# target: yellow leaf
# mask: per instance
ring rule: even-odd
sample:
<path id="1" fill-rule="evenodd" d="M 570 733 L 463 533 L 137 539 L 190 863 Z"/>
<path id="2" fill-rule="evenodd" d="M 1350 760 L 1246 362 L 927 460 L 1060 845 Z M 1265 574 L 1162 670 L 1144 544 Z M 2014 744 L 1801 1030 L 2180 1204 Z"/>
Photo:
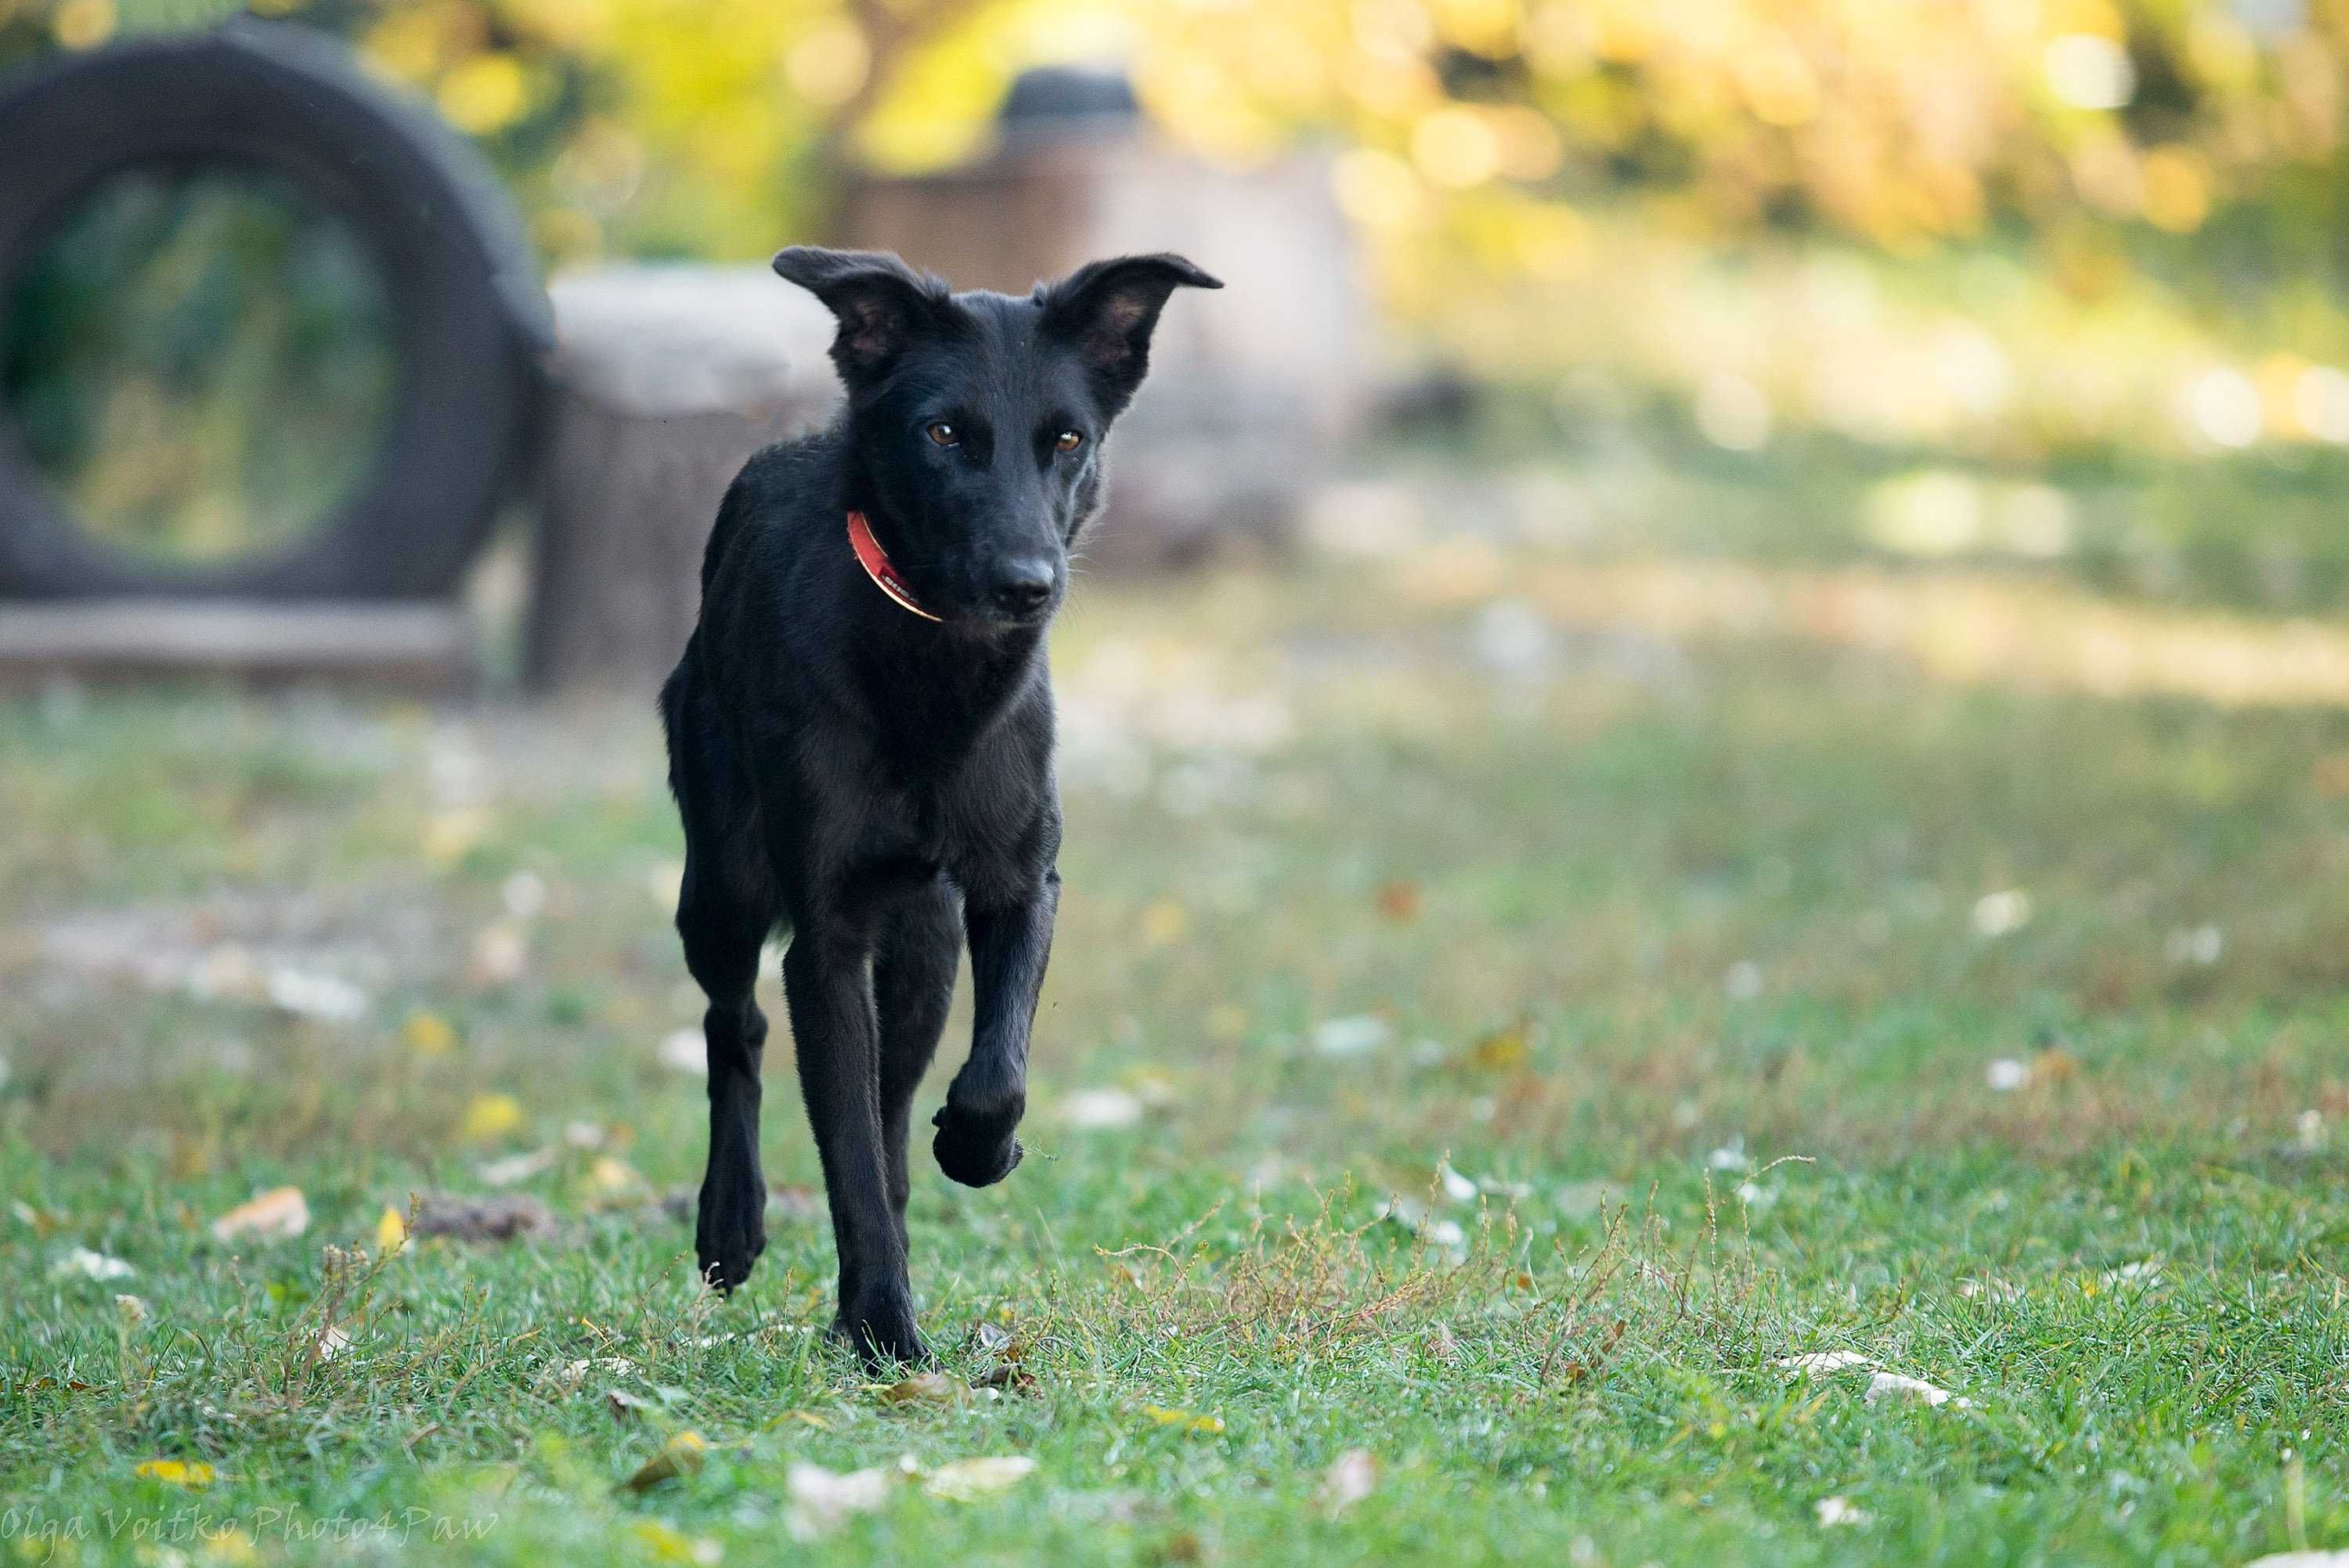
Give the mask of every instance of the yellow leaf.
<path id="1" fill-rule="evenodd" d="M 1226 1429 L 1220 1418 L 1212 1415 L 1203 1415 L 1182 1409 L 1146 1405 L 1142 1413 L 1158 1425 L 1180 1427 L 1187 1430 L 1205 1433 L 1220 1433 Z"/>
<path id="2" fill-rule="evenodd" d="M 214 1479 L 214 1470 L 209 1463 L 172 1460 L 155 1460 L 141 1462 L 135 1467 L 135 1474 L 190 1489 L 209 1485 Z"/>
<path id="3" fill-rule="evenodd" d="M 453 1049 L 456 1040 L 455 1031 L 446 1018 L 431 1011 L 418 1011 L 410 1015 L 403 1025 L 401 1035 L 402 1042 L 419 1056 L 430 1059 L 445 1057 Z"/>
<path id="4" fill-rule="evenodd" d="M 490 812 L 477 808 L 461 808 L 438 812 L 426 822 L 419 845 L 426 858 L 438 866 L 453 865 L 489 836 L 494 823 Z"/>
<path id="5" fill-rule="evenodd" d="M 386 1205 L 378 1221 L 376 1234 L 378 1257 L 388 1257 L 398 1253 L 405 1244 L 409 1233 L 404 1217 L 393 1207 Z"/>
<path id="6" fill-rule="evenodd" d="M 931 1495 L 967 1502 L 1009 1490 L 1037 1468 L 1037 1460 L 1028 1456 L 992 1456 L 952 1461 L 929 1471 L 922 1480 L 923 1490 Z"/>
<path id="7" fill-rule="evenodd" d="M 632 1532 L 639 1542 L 646 1547 L 657 1562 L 684 1564 L 698 1564 L 718 1560 L 713 1554 L 716 1542 L 690 1539 L 666 1522 L 657 1520 L 643 1520 L 631 1526 Z"/>
<path id="8" fill-rule="evenodd" d="M 1503 1071 L 1524 1067 L 1529 1058 L 1528 1027 L 1522 1022 L 1483 1037 L 1470 1047 L 1466 1058 L 1473 1067 L 1488 1071 Z"/>
<path id="9" fill-rule="evenodd" d="M 917 1402 L 950 1403 L 959 1397 L 960 1388 L 943 1374 L 936 1371 L 920 1373 L 882 1389 L 879 1398 L 884 1404 L 896 1405 Z"/>
<path id="10" fill-rule="evenodd" d="M 642 1491 L 657 1484 L 698 1471 L 705 1460 L 708 1443 L 697 1431 L 687 1430 L 672 1435 L 662 1447 L 622 1484 L 630 1491 Z"/>
<path id="11" fill-rule="evenodd" d="M 1180 941 L 1188 928 L 1188 916 L 1184 905 L 1170 900 L 1160 900 L 1148 906 L 1143 914 L 1142 926 L 1143 937 L 1150 946 L 1163 946 Z"/>
<path id="12" fill-rule="evenodd" d="M 482 1142 L 494 1140 L 520 1129 L 524 1119 L 523 1109 L 512 1094 L 498 1092 L 477 1095 L 467 1106 L 460 1128 L 460 1136 L 467 1141 Z"/>
<path id="13" fill-rule="evenodd" d="M 307 1228 L 310 1217 L 304 1194 L 298 1187 L 284 1186 L 263 1192 L 212 1221 L 211 1233 L 218 1240 L 228 1241 L 245 1236 L 255 1236 L 266 1239 L 288 1239 L 301 1235 Z"/>
<path id="14" fill-rule="evenodd" d="M 628 1162 L 612 1155 L 604 1155 L 597 1158 L 590 1168 L 589 1178 L 591 1184 L 601 1192 L 613 1193 L 632 1191 L 646 1185 L 645 1178 Z"/>

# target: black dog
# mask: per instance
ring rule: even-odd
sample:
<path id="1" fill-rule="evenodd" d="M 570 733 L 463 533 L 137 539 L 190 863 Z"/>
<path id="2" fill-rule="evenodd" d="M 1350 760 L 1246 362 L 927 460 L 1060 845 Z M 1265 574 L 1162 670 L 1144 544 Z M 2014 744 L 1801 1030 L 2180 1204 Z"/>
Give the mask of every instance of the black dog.
<path id="1" fill-rule="evenodd" d="M 740 1284 L 765 1244 L 759 1128 L 764 1017 L 752 998 L 759 953 L 771 932 L 790 929 L 783 975 L 802 1088 L 824 1174 L 840 1263 L 838 1336 L 868 1360 L 922 1358 L 908 1277 L 905 1225 L 909 1103 L 938 1043 L 966 938 L 973 956 L 976 1015 L 972 1048 L 935 1120 L 934 1155 L 947 1176 L 974 1187 L 999 1181 L 1018 1163 L 1030 1024 L 1053 931 L 1061 819 L 1052 775 L 1053 711 L 1042 637 L 1065 589 L 1069 547 L 1100 501 L 1103 438 L 1144 377 L 1153 331 L 1174 288 L 1221 284 L 1178 256 L 1096 262 L 1025 298 L 950 291 L 892 256 L 791 247 L 774 258 L 776 272 L 818 295 L 840 323 L 832 352 L 848 397 L 829 429 L 767 449 L 748 462 L 723 500 L 704 560 L 700 623 L 661 696 L 674 789 L 688 848 L 677 921 L 689 969 L 706 995 L 711 1143 L 696 1228 L 699 1265 L 719 1290 Z"/>

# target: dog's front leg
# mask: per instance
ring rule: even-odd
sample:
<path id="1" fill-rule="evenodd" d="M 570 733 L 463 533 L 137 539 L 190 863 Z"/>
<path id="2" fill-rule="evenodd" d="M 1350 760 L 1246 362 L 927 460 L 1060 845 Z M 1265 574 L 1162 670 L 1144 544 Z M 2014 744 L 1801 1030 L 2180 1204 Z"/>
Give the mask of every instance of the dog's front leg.
<path id="1" fill-rule="evenodd" d="M 878 1033 L 866 968 L 872 944 L 818 923 L 796 931 L 784 960 L 784 977 L 802 1089 L 823 1170 L 840 1264 L 840 1310 L 833 1333 L 853 1346 L 867 1362 L 922 1360 L 927 1354 L 916 1329 L 904 1248 L 889 1201 L 879 1099 Z"/>
<path id="2" fill-rule="evenodd" d="M 935 1118 L 934 1154 L 942 1171 L 958 1182 L 981 1187 L 1000 1181 L 1019 1163 L 1023 1152 L 1015 1132 L 1026 1107 L 1026 1066 L 1034 1011 L 1050 954 L 1060 887 L 1058 873 L 1047 870 L 1032 886 L 1011 897 L 989 899 L 966 894 L 966 923 L 975 988 L 973 1050 L 949 1087 L 947 1101 Z"/>

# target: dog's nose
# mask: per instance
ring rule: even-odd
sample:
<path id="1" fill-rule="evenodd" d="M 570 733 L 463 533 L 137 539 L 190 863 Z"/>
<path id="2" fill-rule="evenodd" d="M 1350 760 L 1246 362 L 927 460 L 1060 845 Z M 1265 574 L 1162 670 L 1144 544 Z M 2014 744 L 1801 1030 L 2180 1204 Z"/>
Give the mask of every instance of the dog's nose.
<path id="1" fill-rule="evenodd" d="M 996 569 L 990 593 L 995 606 L 1007 614 L 1027 615 L 1041 608 L 1052 594 L 1056 575 L 1054 564 L 1044 556 L 1017 557 L 1002 562 Z"/>

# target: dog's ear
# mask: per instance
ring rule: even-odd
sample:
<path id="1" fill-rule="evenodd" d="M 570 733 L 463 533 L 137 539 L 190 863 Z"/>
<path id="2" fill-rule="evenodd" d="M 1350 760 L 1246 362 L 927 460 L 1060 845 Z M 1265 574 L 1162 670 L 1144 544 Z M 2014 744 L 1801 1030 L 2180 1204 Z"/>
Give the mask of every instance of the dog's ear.
<path id="1" fill-rule="evenodd" d="M 1075 345 L 1103 390 L 1112 414 L 1121 409 L 1146 374 L 1151 337 L 1166 300 L 1178 285 L 1221 289 L 1221 282 L 1178 255 L 1164 253 L 1095 261 L 1040 292 L 1045 335 Z"/>
<path id="2" fill-rule="evenodd" d="M 950 293 L 941 279 L 914 270 L 895 254 L 792 246 L 777 253 L 771 263 L 778 275 L 810 291 L 832 311 L 840 325 L 831 353 L 844 379 L 877 373 L 923 331 L 940 323 L 950 305 Z"/>

